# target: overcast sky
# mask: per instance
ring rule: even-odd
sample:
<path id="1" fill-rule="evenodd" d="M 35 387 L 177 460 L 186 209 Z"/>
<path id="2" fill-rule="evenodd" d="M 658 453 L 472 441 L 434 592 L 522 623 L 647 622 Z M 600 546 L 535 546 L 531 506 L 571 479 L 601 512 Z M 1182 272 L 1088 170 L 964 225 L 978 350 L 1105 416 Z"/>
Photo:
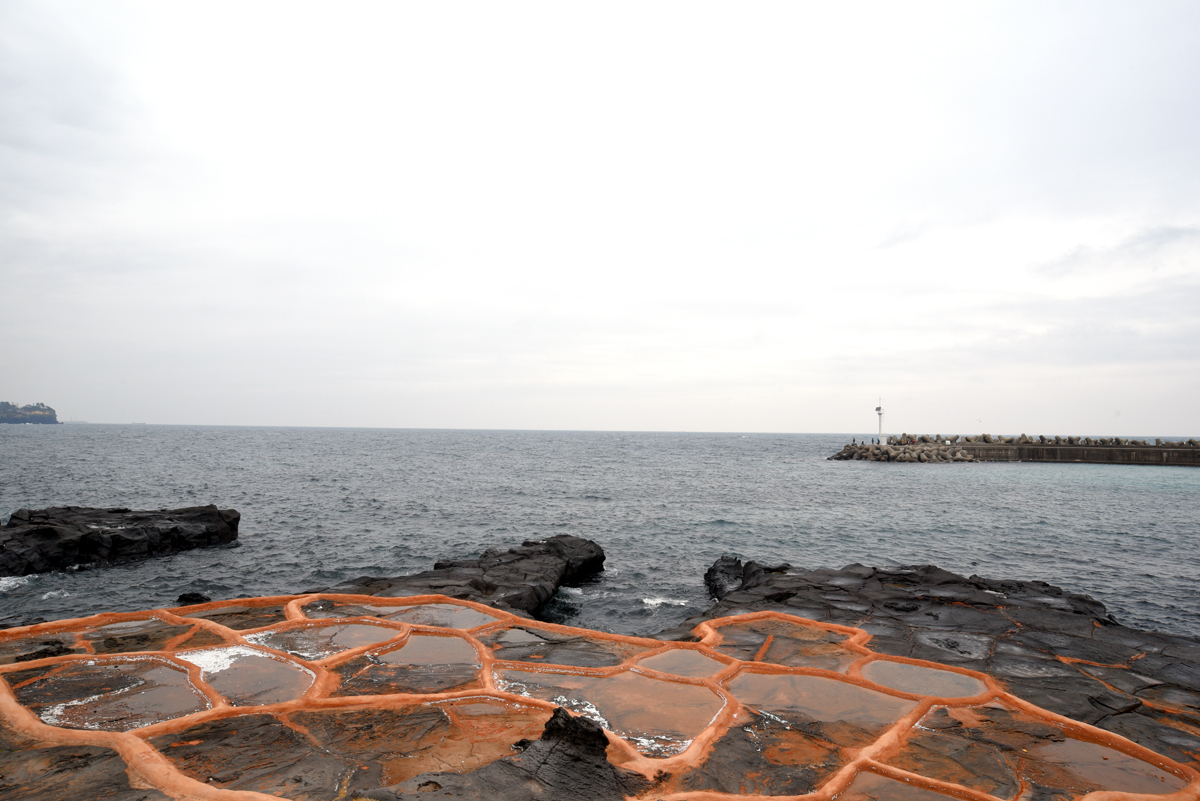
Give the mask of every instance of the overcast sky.
<path id="1" fill-rule="evenodd" d="M 1190 3 L 518 3 L 29 3 L 0 0 L 0 401 L 50 403 L 63 418 L 100 422 L 482 428 L 873 432 L 882 395 L 888 430 L 957 433 L 1200 435 L 1200 4 Z"/>

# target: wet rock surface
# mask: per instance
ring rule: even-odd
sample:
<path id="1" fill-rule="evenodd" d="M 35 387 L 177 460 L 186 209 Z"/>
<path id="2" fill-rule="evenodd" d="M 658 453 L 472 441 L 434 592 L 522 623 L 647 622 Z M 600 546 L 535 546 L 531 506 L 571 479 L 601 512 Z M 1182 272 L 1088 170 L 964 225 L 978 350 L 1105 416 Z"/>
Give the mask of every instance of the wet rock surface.
<path id="1" fill-rule="evenodd" d="M 387 578 L 366 576 L 350 580 L 329 588 L 323 592 L 390 597 L 403 597 L 437 593 L 453 598 L 479 602 L 507 611 L 536 615 L 555 594 L 560 586 L 578 583 L 602 570 L 605 557 L 600 546 L 589 540 L 568 535 L 559 535 L 543 541 L 526 541 L 520 546 L 506 550 L 490 549 L 476 559 L 443 560 L 436 563 L 433 570 L 411 575 Z"/>
<path id="2" fill-rule="evenodd" d="M 195 796 L 199 784 L 212 801 L 246 791 L 303 801 L 437 797 L 481 799 L 589 799 L 765 796 L 815 793 L 858 801 L 935 801 L 979 791 L 1005 801 L 1030 793 L 1030 801 L 1075 801 L 1093 790 L 1166 796 L 1200 779 L 1183 764 L 1191 760 L 1187 690 L 1113 665 L 1052 659 L 1061 669 L 1087 668 L 1113 686 L 1142 694 L 1140 711 L 1109 716 L 1125 727 L 1108 731 L 1045 711 L 1007 691 L 1004 678 L 932 660 L 888 658 L 867 630 L 766 609 L 701 620 L 675 642 L 594 632 L 526 619 L 494 607 L 438 596 L 396 598 L 312 594 L 219 602 L 150 612 L 111 614 L 0 632 L 0 725 L 10 732 L 0 755 L 3 798 L 110 798 L 126 801 Z M 926 629 L 909 633 L 909 648 L 950 648 L 959 660 L 989 661 L 981 642 L 998 634 Z M 795 574 L 750 564 L 724 603 Z M 948 575 L 926 569 L 901 588 L 933 583 L 953 610 L 967 609 Z M 1086 616 L 1102 614 L 1094 602 L 1038 585 L 1037 590 Z M 1143 752 L 1124 737 L 1157 744 Z M 1178 644 L 1169 644 L 1153 655 L 1169 657 Z M 1026 610 L 1046 604 L 1031 595 Z M 841 573 L 833 586 L 851 585 Z"/>
<path id="3" fill-rule="evenodd" d="M 560 707 L 554 711 L 540 738 L 535 741 L 524 740 L 514 744 L 521 753 L 495 761 L 477 771 L 464 774 L 443 772 L 422 774 L 402 784 L 365 793 L 362 797 L 378 801 L 427 798 L 431 796 L 496 801 L 572 801 L 576 799 L 615 800 L 642 794 L 652 783 L 640 775 L 613 766 L 606 757 L 608 741 L 600 725 L 584 718 L 573 717 Z"/>
<path id="4" fill-rule="evenodd" d="M 0 530 L 0 576 L 18 576 L 64 569 L 77 565 L 103 565 L 123 563 L 199 548 L 232 543 L 237 539 L 240 514 L 235 510 L 221 510 L 213 505 L 170 510 L 138 511 L 122 508 L 55 507 L 41 510 L 19 509 Z"/>
<path id="5" fill-rule="evenodd" d="M 109 748 L 86 745 L 45 745 L 16 732 L 0 720 L 0 797 L 8 801 L 115 801 L 167 801 L 171 797 L 157 789 L 137 789 L 132 784 L 124 761 L 117 752 Z"/>
<path id="6" fill-rule="evenodd" d="M 1184 763 L 1200 767 L 1200 641 L 1193 638 L 1131 629 L 1113 619 L 1100 601 L 1044 583 L 964 577 L 929 565 L 878 569 L 854 564 L 842 569 L 766 571 L 752 561 L 742 565 L 742 579 L 738 587 L 726 590 L 705 614 L 659 636 L 669 639 L 691 637 L 692 627 L 703 620 L 771 609 L 815 620 L 861 628 L 871 634 L 870 648 L 876 652 L 970 669 L 992 675 L 1017 697 L 1053 712 L 1100 727 Z M 736 560 L 727 557 L 713 566 L 727 576 L 734 574 Z"/>

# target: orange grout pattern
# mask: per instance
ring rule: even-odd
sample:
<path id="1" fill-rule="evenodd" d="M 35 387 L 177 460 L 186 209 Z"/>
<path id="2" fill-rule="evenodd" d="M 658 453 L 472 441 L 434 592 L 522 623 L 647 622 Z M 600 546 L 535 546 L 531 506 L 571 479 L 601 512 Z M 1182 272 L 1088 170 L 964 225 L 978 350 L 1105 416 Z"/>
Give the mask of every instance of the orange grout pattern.
<path id="1" fill-rule="evenodd" d="M 108 614 L 0 631 L 0 727 L 18 733 L 27 752 L 64 745 L 111 748 L 123 759 L 132 787 L 157 789 L 169 797 L 203 799 L 354 798 L 356 791 L 398 783 L 430 771 L 472 771 L 506 755 L 517 739 L 537 737 L 555 706 L 594 719 L 608 732 L 610 761 L 655 783 L 643 797 L 662 799 L 796 798 L 855 801 L 982 801 L 1089 797 L 1089 801 L 1200 801 L 1200 773 L 1106 731 L 1051 713 L 1018 699 L 991 676 L 928 662 L 874 654 L 864 631 L 769 611 L 701 622 L 694 643 L 665 642 L 542 623 L 440 595 L 387 599 L 366 596 L 308 595 L 231 601 L 147 612 Z"/>

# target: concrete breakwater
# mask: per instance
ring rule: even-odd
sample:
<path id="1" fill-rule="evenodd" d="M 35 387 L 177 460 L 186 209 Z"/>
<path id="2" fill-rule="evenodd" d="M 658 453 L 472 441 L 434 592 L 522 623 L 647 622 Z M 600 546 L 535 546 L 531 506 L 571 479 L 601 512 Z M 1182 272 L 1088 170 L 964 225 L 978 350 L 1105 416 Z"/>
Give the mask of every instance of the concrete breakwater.
<path id="1" fill-rule="evenodd" d="M 945 435 L 916 435 L 902 434 L 887 437 L 886 443 L 851 443 L 829 459 L 907 462 L 954 462 L 999 461 L 1062 462 L 1200 466 L 1200 444 L 1194 438 L 1183 441 L 1145 440 L 1118 438 L 1069 437 L 996 436 L 986 434 L 975 436 Z"/>

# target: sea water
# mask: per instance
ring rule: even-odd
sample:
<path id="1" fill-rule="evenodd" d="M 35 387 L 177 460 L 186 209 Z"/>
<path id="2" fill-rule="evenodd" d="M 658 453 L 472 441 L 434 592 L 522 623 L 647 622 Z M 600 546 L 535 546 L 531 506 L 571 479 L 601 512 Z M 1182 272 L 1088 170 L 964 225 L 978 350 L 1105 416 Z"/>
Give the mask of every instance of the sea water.
<path id="1" fill-rule="evenodd" d="M 554 620 L 609 631 L 644 635 L 676 624 L 710 606 L 702 574 L 722 554 L 803 568 L 932 564 L 966 575 L 1041 580 L 1098 598 L 1126 625 L 1200 636 L 1196 581 L 1200 555 L 1200 470 L 1186 467 L 1012 463 L 899 464 L 827 461 L 849 435 L 478 431 L 167 426 L 0 426 L 0 521 L 17 509 L 67 505 L 156 509 L 213 503 L 242 512 L 238 545 L 187 552 L 132 564 L 0 580 L 0 622 L 174 606 L 179 593 L 200 592 L 215 598 L 298 593 L 362 575 L 396 575 L 429 569 L 438 558 L 471 558 L 483 550 L 564 533 L 594 539 L 608 554 L 604 573 L 580 587 L 562 589 L 547 612 Z"/>

